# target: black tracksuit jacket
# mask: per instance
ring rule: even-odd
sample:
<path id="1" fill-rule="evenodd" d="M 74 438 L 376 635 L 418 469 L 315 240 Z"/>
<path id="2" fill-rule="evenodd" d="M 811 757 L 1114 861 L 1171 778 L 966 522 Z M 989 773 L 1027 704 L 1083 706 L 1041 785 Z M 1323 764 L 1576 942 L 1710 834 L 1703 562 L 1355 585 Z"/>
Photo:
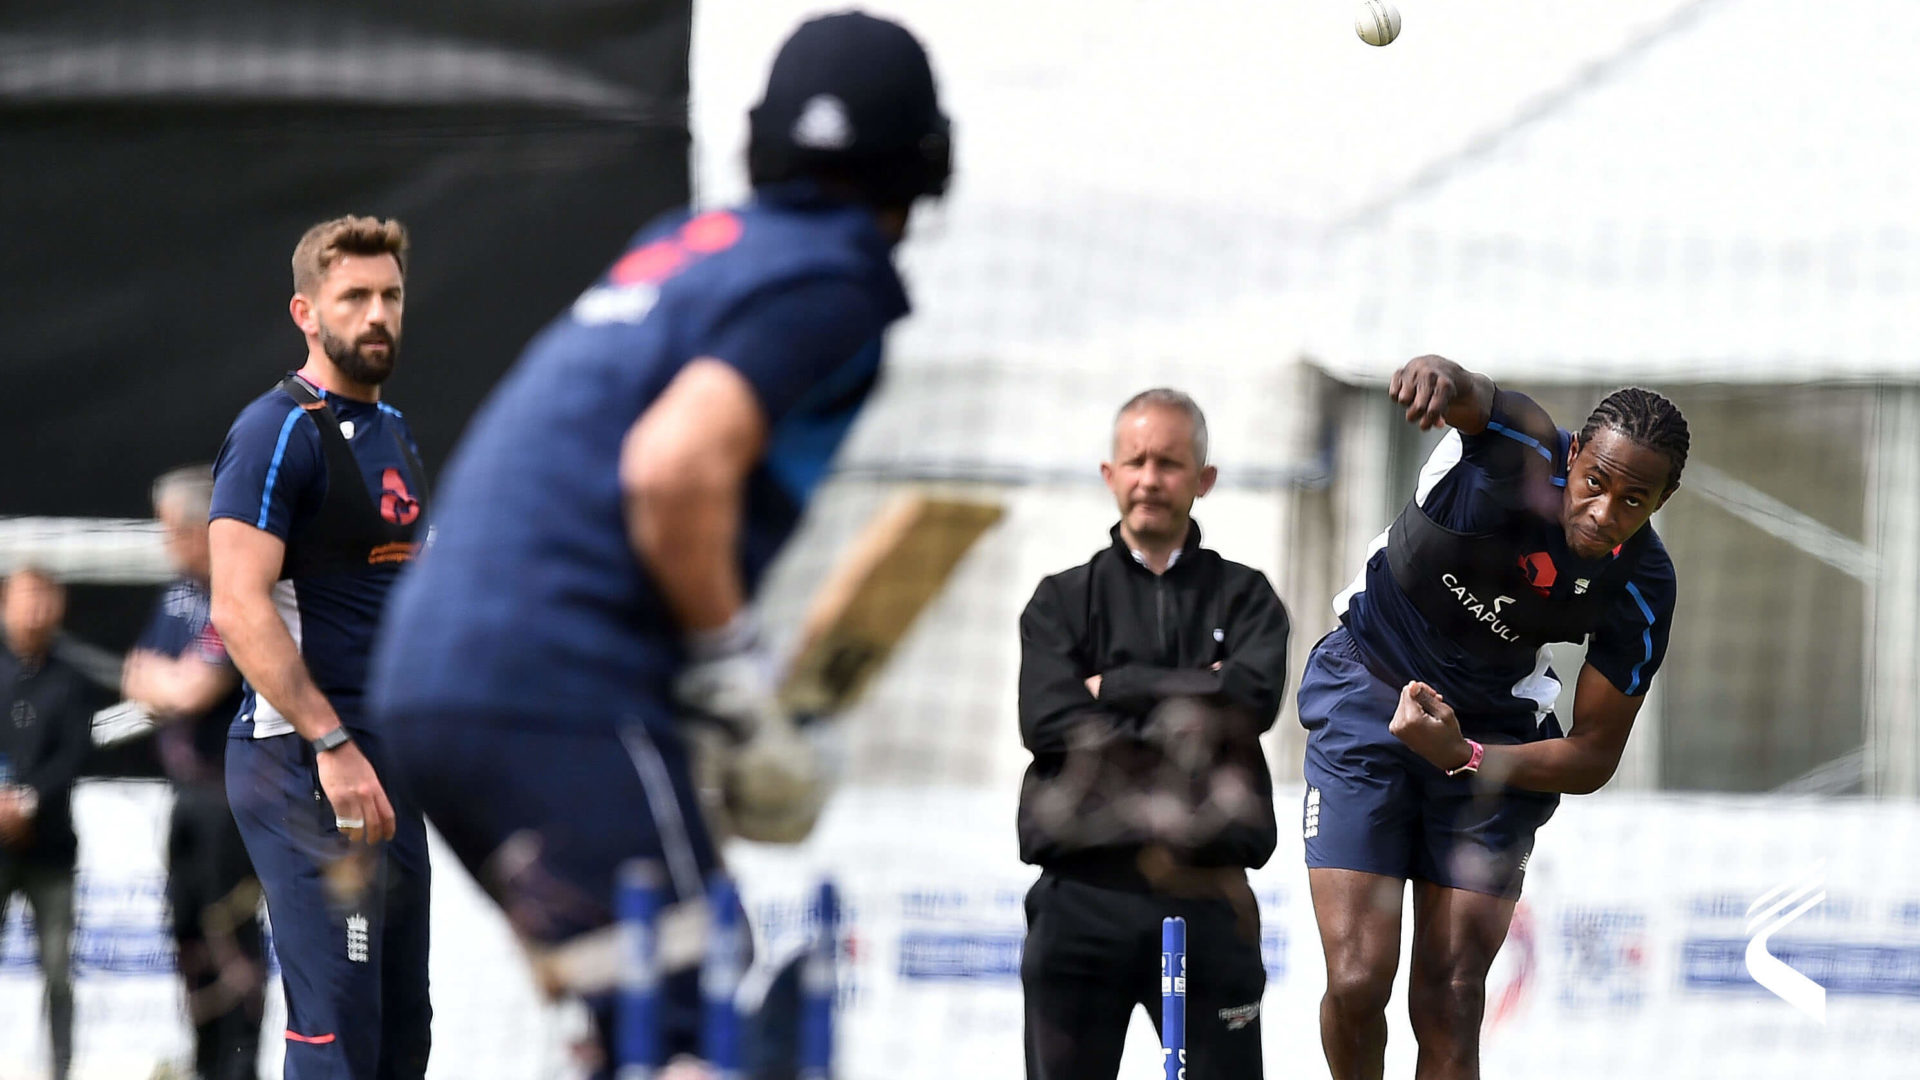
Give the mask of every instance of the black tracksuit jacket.
<path id="1" fill-rule="evenodd" d="M 1022 615 L 1019 711 L 1022 739 L 1034 758 L 1023 783 L 1018 823 L 1021 858 L 1056 873 L 1116 888 L 1148 888 L 1137 867 L 1142 847 L 1166 839 L 1123 828 L 1114 836 L 1112 807 L 1128 777 L 1164 777 L 1166 737 L 1156 737 L 1150 718 L 1169 699 L 1191 699 L 1209 706 L 1220 737 L 1212 765 L 1238 769 L 1258 796 L 1256 810 L 1172 853 L 1186 866 L 1252 868 L 1265 864 L 1277 842 L 1271 778 L 1257 740 L 1278 716 L 1285 687 L 1290 622 L 1283 604 L 1262 573 L 1200 547 L 1199 528 L 1192 524 L 1181 554 L 1164 574 L 1156 575 L 1135 559 L 1114 527 L 1112 544 L 1083 565 L 1043 579 Z M 1097 757 L 1068 769 L 1071 748 Z M 1084 680 L 1098 673 L 1102 679 L 1097 700 Z M 1082 803 L 1086 813 L 1063 814 L 1061 806 Z M 1106 823 L 1088 830 L 1077 825 L 1096 819 Z M 1205 791 L 1204 776 L 1191 791 Z"/>

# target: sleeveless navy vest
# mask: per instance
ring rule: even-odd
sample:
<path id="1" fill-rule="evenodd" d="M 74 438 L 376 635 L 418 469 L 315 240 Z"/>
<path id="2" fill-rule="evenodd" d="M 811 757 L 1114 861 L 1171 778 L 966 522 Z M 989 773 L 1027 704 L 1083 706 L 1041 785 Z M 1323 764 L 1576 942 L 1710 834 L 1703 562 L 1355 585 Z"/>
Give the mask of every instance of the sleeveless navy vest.
<path id="1" fill-rule="evenodd" d="M 328 480 L 320 511 L 289 537 L 280 579 L 363 571 L 370 566 L 409 562 L 417 549 L 414 537 L 425 516 L 428 495 L 426 473 L 394 423 L 385 424 L 414 483 L 417 508 L 404 525 L 386 519 L 363 480 L 361 467 L 332 409 L 301 380 L 289 374 L 280 386 L 316 422 Z"/>
<path id="2" fill-rule="evenodd" d="M 1652 532 L 1642 528 L 1620 548 L 1617 555 L 1588 578 L 1557 571 L 1533 538 L 1539 520 L 1524 510 L 1511 512 L 1497 529 L 1465 534 L 1440 525 L 1412 500 L 1389 527 L 1388 564 L 1397 585 L 1437 632 L 1469 653 L 1488 661 L 1522 666 L 1531 664 L 1540 647 L 1551 642 L 1582 641 L 1597 626 L 1613 596 L 1624 586 Z"/>

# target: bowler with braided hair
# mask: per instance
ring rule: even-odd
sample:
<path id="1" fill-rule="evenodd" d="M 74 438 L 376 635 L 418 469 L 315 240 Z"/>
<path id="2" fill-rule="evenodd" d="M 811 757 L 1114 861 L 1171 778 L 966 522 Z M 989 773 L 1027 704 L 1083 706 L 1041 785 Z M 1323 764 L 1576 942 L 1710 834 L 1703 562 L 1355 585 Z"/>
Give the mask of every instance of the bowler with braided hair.
<path id="1" fill-rule="evenodd" d="M 1676 591 L 1673 565 L 1649 521 L 1678 488 L 1689 445 L 1687 422 L 1671 401 L 1641 388 L 1620 389 L 1603 399 L 1577 434 L 1561 429 L 1537 403 L 1439 356 L 1407 362 L 1392 377 L 1388 392 L 1420 429 L 1450 428 L 1421 471 L 1414 497 L 1371 547 L 1364 569 L 1334 603 L 1340 624 L 1314 647 L 1299 692 L 1299 715 L 1307 730 L 1303 830 L 1312 899 L 1328 967 L 1320 1015 L 1323 1043 L 1333 1080 L 1379 1078 L 1383 1072 L 1388 1000 L 1401 950 L 1401 915 L 1406 882 L 1413 881 L 1413 944 L 1407 1008 L 1418 1045 L 1418 1080 L 1476 1079 L 1487 972 L 1507 933 L 1537 829 L 1553 814 L 1562 793 L 1589 794 L 1609 781 L 1667 647 Z M 1551 642 L 1586 642 L 1568 732 L 1552 711 L 1561 687 L 1544 647 Z"/>

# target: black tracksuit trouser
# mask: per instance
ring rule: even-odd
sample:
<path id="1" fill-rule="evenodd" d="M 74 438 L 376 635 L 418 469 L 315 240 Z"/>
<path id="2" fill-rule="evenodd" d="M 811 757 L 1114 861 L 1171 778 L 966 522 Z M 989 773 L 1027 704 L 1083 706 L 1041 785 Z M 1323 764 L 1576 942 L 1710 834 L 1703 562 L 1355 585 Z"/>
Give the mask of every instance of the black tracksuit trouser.
<path id="1" fill-rule="evenodd" d="M 1164 916 L 1184 916 L 1188 931 L 1187 1072 L 1188 1080 L 1259 1080 L 1262 1074 L 1259 1010 L 1266 979 L 1256 927 L 1238 926 L 1234 907 L 1223 899 L 1185 899 L 1102 887 L 1045 872 L 1027 895 L 1026 910 L 1028 929 L 1021 973 L 1025 999 L 1026 1074 L 1029 1080 L 1115 1080 L 1127 1026 L 1135 1005 L 1145 1007 L 1157 1030 L 1160 1022 L 1161 927 Z"/>
<path id="2" fill-rule="evenodd" d="M 222 785 L 179 785 L 170 823 L 168 896 L 180 972 L 186 984 L 189 1018 L 195 1029 L 195 1070 L 201 1080 L 252 1080 L 256 1077 L 264 1007 L 266 968 L 263 934 L 257 914 L 261 891 Z"/>

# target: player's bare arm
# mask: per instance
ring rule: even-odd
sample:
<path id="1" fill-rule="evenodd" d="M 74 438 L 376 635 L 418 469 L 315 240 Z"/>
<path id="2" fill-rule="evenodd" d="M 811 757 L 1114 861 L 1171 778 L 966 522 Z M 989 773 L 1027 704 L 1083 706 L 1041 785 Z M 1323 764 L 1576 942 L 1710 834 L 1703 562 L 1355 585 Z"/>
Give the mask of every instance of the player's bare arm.
<path id="1" fill-rule="evenodd" d="M 210 524 L 212 621 L 229 648 L 237 666 L 255 690 L 285 716 L 302 738 L 316 739 L 340 726 L 338 715 L 310 677 L 296 645 L 273 602 L 271 592 L 284 558 L 285 543 L 273 534 L 232 519 L 217 519 Z"/>
<path id="2" fill-rule="evenodd" d="M 140 704 L 162 720 L 199 715 L 214 707 L 235 685 L 238 676 L 231 668 L 202 660 L 191 655 L 172 657 L 151 650 L 135 649 L 129 653 L 122 674 L 121 691 L 125 697 Z"/>
<path id="3" fill-rule="evenodd" d="M 1477 770 L 1489 779 L 1526 790 L 1571 794 L 1590 794 L 1606 784 L 1617 769 L 1644 695 L 1628 697 L 1591 665 L 1583 666 L 1576 688 L 1573 729 L 1565 738 L 1547 739 L 1528 744 L 1485 746 Z M 1416 681 L 1404 687 L 1389 731 L 1438 768 L 1451 772 L 1467 765 L 1474 756 L 1473 745 L 1462 735 L 1456 714 L 1430 686 Z"/>
<path id="4" fill-rule="evenodd" d="M 285 543 L 273 534 L 236 520 L 223 518 L 210 523 L 212 619 L 238 669 L 256 693 L 278 709 L 301 737 L 313 741 L 341 727 L 337 713 L 311 678 L 298 648 L 273 602 L 271 592 L 284 560 Z M 368 844 L 393 838 L 395 815 L 377 775 L 357 746 L 350 741 L 315 756 L 322 787 L 340 820 L 365 822 L 362 837 Z"/>
<path id="5" fill-rule="evenodd" d="M 745 591 L 735 562 L 745 480 L 764 449 L 768 426 L 750 384 L 739 372 L 720 360 L 702 357 L 687 364 L 633 426 L 624 440 L 619 468 L 630 542 L 682 627 L 691 633 L 722 628 L 743 608 Z"/>
<path id="6" fill-rule="evenodd" d="M 790 716 L 776 702 L 770 662 L 751 622 L 744 618 L 745 586 L 737 563 L 746 478 L 764 451 L 768 425 L 750 383 L 736 369 L 717 359 L 699 358 L 685 366 L 635 424 L 623 442 L 619 470 L 630 542 L 692 645 L 693 660 L 675 686 L 682 705 L 729 728 L 735 744 L 722 766 L 731 826 L 748 839 L 795 843 L 810 831 L 825 797 L 809 744 L 800 740 Z"/>

